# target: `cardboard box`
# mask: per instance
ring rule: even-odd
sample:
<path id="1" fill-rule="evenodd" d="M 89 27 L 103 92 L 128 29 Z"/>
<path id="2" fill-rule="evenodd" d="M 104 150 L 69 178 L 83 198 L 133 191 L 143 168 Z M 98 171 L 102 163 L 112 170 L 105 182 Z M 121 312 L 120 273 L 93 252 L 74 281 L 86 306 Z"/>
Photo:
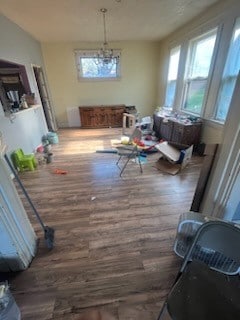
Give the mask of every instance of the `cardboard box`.
<path id="1" fill-rule="evenodd" d="M 192 156 L 193 149 L 193 145 L 189 146 L 172 143 L 166 142 L 167 141 L 160 143 L 155 146 L 157 150 L 161 153 L 161 158 L 157 161 L 156 166 L 158 169 L 170 174 L 174 175 L 176 174 L 185 167 L 189 162 Z"/>

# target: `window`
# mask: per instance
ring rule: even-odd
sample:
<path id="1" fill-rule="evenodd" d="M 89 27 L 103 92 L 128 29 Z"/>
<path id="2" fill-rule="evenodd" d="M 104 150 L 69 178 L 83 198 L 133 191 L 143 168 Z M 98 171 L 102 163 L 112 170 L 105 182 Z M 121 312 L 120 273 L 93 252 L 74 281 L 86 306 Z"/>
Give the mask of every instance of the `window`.
<path id="1" fill-rule="evenodd" d="M 98 50 L 76 50 L 75 53 L 76 60 L 78 71 L 78 77 L 80 80 L 89 79 L 115 79 L 120 77 L 120 61 L 114 60 L 113 62 L 109 63 L 101 59 L 97 58 Z M 114 49 L 114 55 L 120 56 L 120 52 Z"/>
<path id="2" fill-rule="evenodd" d="M 233 34 L 230 45 L 227 58 L 224 69 L 220 87 L 218 94 L 216 106 L 216 110 L 215 119 L 224 122 L 226 118 L 231 100 L 235 85 L 238 74 L 240 70 L 240 18 L 238 18 L 234 27 Z"/>
<path id="3" fill-rule="evenodd" d="M 208 82 L 208 77 L 212 59 L 215 43 L 217 33 L 217 29 L 215 29 L 210 32 L 192 40 L 191 40 L 189 48 L 187 64 L 185 73 L 184 90 L 183 110 L 199 115 L 201 114 L 202 109 Z"/>
<path id="4" fill-rule="evenodd" d="M 180 46 L 171 49 L 170 54 L 169 66 L 168 73 L 167 86 L 166 90 L 165 105 L 167 107 L 172 108 L 173 106 L 175 95 L 176 90 L 176 86 L 178 70 L 179 61 L 180 53 Z"/>

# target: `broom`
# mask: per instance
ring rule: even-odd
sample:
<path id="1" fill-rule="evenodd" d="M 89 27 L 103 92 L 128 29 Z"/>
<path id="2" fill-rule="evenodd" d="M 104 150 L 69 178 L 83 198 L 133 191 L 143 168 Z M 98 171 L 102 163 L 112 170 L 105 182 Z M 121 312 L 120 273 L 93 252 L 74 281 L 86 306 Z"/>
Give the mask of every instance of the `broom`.
<path id="1" fill-rule="evenodd" d="M 17 181 L 21 188 L 31 207 L 44 232 L 44 236 L 46 245 L 49 250 L 53 249 L 54 239 L 54 229 L 50 227 L 44 225 L 44 224 L 40 216 L 35 207 L 28 194 L 19 177 L 11 163 L 6 153 L 4 156 L 4 157 L 12 172 Z"/>

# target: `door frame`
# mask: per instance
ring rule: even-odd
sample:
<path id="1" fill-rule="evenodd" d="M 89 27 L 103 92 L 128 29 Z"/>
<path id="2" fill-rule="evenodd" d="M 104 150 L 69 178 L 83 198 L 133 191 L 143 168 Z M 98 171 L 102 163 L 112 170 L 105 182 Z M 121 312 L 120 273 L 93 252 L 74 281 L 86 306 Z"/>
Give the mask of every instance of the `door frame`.
<path id="1" fill-rule="evenodd" d="M 43 68 L 39 65 L 31 64 L 32 68 L 33 75 L 36 86 L 44 113 L 47 125 L 49 131 L 57 131 L 57 126 L 54 109 L 53 109 L 51 100 L 48 86 L 44 72 Z M 38 72 L 40 72 L 42 79 L 40 79 Z"/>
<path id="2" fill-rule="evenodd" d="M 235 87 L 227 118 L 225 122 L 223 133 L 223 140 L 220 146 L 219 146 L 217 154 L 215 158 L 214 165 L 206 190 L 202 205 L 200 210 L 205 214 L 211 215 L 220 218 L 228 218 L 225 214 L 227 205 L 236 182 L 240 171 L 240 110 L 239 106 L 240 96 L 240 75 L 239 73 Z"/>

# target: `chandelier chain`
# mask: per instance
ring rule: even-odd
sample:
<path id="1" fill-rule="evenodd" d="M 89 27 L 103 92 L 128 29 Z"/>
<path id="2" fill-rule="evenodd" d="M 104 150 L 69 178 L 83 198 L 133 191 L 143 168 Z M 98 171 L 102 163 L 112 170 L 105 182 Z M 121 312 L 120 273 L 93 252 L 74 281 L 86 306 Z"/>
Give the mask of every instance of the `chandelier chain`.
<path id="1" fill-rule="evenodd" d="M 104 35 L 104 45 L 107 45 L 107 41 L 106 28 L 106 15 L 107 9 L 103 8 L 102 7 L 101 11 L 103 14 L 103 21 Z"/>
<path id="2" fill-rule="evenodd" d="M 99 10 L 103 15 L 103 24 L 104 40 L 102 48 L 97 55 L 96 64 L 100 65 L 104 64 L 105 65 L 111 66 L 110 65 L 118 64 L 119 62 L 119 55 L 114 55 L 113 49 L 109 49 L 108 46 L 107 38 L 106 23 L 106 14 L 107 10 L 106 8 L 102 8 Z"/>

